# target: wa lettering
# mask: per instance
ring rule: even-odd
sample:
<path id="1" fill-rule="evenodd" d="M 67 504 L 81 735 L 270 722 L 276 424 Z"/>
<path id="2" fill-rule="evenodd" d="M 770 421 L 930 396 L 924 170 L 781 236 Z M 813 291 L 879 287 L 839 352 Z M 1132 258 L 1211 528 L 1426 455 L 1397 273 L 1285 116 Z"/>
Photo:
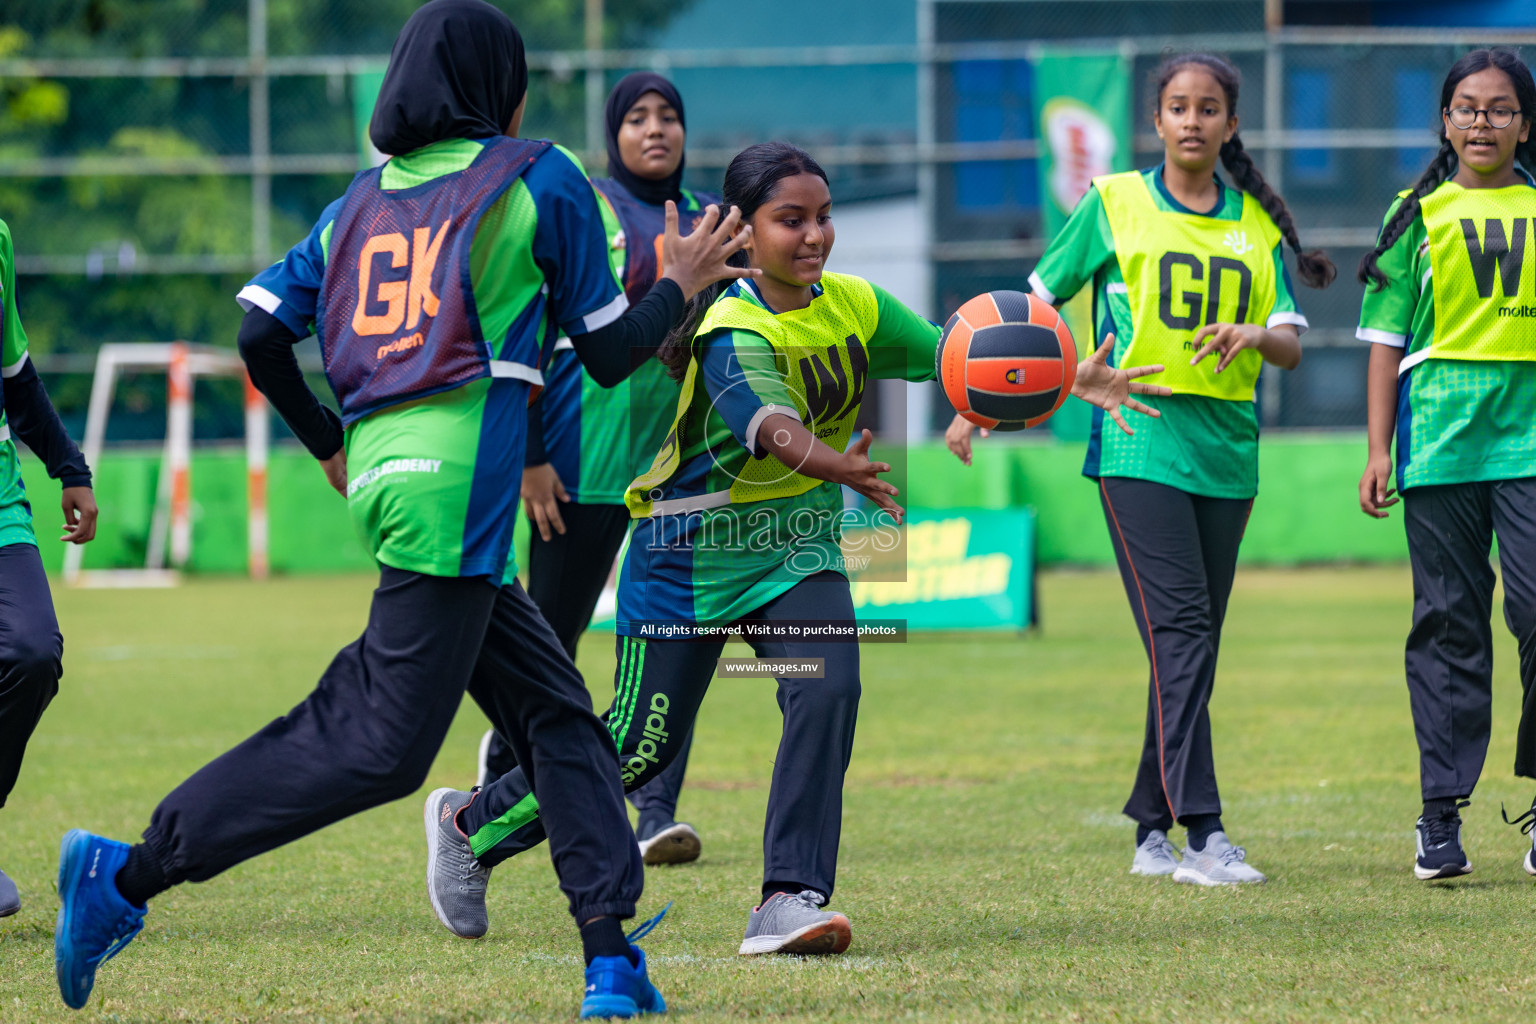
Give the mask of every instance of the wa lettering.
<path id="1" fill-rule="evenodd" d="M 429 320 L 439 311 L 439 299 L 431 286 L 449 224 L 446 219 L 434 234 L 430 227 L 416 227 L 410 240 L 400 231 L 369 236 L 358 257 L 357 305 L 352 322 L 353 331 L 360 336 L 390 335 L 402 330 L 415 331 L 424 313 Z M 403 278 L 390 272 L 408 268 Z"/>
<path id="2" fill-rule="evenodd" d="M 810 424 L 824 423 L 840 419 L 859 405 L 868 376 L 869 362 L 867 353 L 858 336 L 848 335 L 845 346 L 830 345 L 823 351 L 799 359 L 800 376 L 804 384 Z M 847 354 L 847 366 L 843 363 L 842 352 Z"/>
<path id="3" fill-rule="evenodd" d="M 1231 322 L 1242 323 L 1247 321 L 1253 286 L 1253 272 L 1247 264 L 1229 257 L 1213 256 L 1207 262 L 1191 253 L 1167 252 L 1159 259 L 1159 319 L 1171 330 L 1194 331 L 1204 323 L 1218 322 L 1224 295 L 1231 295 L 1230 289 L 1236 289 L 1236 309 Z"/>
<path id="4" fill-rule="evenodd" d="M 1492 299 L 1495 277 L 1499 279 L 1505 298 L 1515 298 L 1518 294 L 1526 249 L 1528 221 L 1522 218 L 1513 221 L 1508 233 L 1503 219 L 1491 218 L 1484 220 L 1481 242 L 1476 223 L 1472 218 L 1461 218 L 1460 222 L 1478 295 L 1484 299 Z"/>

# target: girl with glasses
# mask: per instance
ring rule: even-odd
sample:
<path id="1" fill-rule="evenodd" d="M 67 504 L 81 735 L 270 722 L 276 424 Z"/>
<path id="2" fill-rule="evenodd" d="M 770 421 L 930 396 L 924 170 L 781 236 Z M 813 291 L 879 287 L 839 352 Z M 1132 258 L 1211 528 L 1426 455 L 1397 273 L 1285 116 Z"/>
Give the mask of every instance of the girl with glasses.
<path id="1" fill-rule="evenodd" d="M 1496 576 L 1488 558 L 1496 535 L 1503 578 L 1505 622 L 1517 638 L 1525 699 L 1514 768 L 1517 776 L 1536 779 L 1536 530 L 1536 260 L 1531 230 L 1536 201 L 1532 178 L 1531 111 L 1536 109 L 1536 88 L 1530 70 L 1510 50 L 1484 49 L 1465 54 L 1449 71 L 1442 86 L 1440 149 L 1419 180 L 1390 206 L 1377 244 L 1360 264 L 1359 277 L 1366 285 L 1357 337 L 1372 343 L 1368 375 L 1369 459 L 1358 489 L 1362 512 L 1379 519 L 1402 501 L 1416 596 L 1404 663 L 1420 756 L 1422 813 L 1417 823 L 1416 877 L 1423 880 L 1457 876 L 1473 870 L 1461 843 L 1459 810 L 1471 796 L 1484 764 L 1491 726 L 1492 602 Z M 1526 851 L 1523 868 L 1536 875 L 1536 853 Z M 1516 821 L 1536 821 L 1536 807 Z"/>

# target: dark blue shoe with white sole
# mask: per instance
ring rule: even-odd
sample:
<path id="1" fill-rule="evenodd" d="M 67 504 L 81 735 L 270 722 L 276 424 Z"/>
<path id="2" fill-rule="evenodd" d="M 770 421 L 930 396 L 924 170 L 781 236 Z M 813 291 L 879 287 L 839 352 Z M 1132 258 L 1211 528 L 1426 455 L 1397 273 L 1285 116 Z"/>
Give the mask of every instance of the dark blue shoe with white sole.
<path id="1" fill-rule="evenodd" d="M 632 965 L 626 956 L 595 957 L 585 970 L 585 993 L 580 1012 L 580 1018 L 629 1018 L 644 1014 L 661 1014 L 666 1012 L 666 1004 L 661 994 L 649 980 L 644 951 L 632 944 L 656 926 L 670 907 L 670 903 L 660 913 L 637 928 L 626 937 L 636 955 L 636 962 Z"/>
<path id="2" fill-rule="evenodd" d="M 1430 817 L 1421 816 L 1416 823 L 1417 853 L 1414 870 L 1416 877 L 1424 881 L 1456 877 L 1472 872 L 1472 866 L 1463 848 L 1461 837 L 1462 822 L 1459 815 L 1459 808 L 1468 806 L 1469 801 L 1461 801 L 1445 811 Z"/>
<path id="3" fill-rule="evenodd" d="M 130 904 L 118 891 L 114 879 L 127 860 L 129 846 L 75 828 L 66 833 L 61 843 L 58 885 L 61 907 L 57 918 L 55 938 L 56 975 L 61 995 L 66 1005 L 78 1010 L 85 1005 L 91 993 L 97 968 L 124 948 L 141 931 L 147 908 Z"/>

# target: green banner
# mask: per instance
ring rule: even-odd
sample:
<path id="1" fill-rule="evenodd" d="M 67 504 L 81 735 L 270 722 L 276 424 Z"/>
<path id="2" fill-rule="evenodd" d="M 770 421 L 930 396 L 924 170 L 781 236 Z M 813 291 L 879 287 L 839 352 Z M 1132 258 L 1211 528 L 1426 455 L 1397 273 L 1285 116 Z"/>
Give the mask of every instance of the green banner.
<path id="1" fill-rule="evenodd" d="M 934 511 L 908 509 L 902 544 L 882 558 L 877 536 L 872 544 L 863 543 L 869 531 L 847 530 L 843 546 L 850 577 L 855 610 L 860 619 L 905 619 L 909 630 L 1022 630 L 1034 623 L 1035 515 L 1032 509 L 1011 508 Z"/>
<path id="2" fill-rule="evenodd" d="M 352 84 L 356 138 L 361 170 L 383 163 L 386 157 L 373 147 L 369 135 L 369 126 L 384 77 L 384 69 L 354 71 L 352 77 Z"/>
<path id="3" fill-rule="evenodd" d="M 1132 153 L 1130 126 L 1131 78 L 1130 62 L 1118 52 L 1045 50 L 1034 64 L 1034 89 L 1036 120 L 1040 142 L 1039 173 L 1043 233 L 1047 242 L 1056 235 L 1096 176 L 1132 168 Z M 1061 309 L 1083 357 L 1095 348 L 1090 290 L 1086 288 Z M 1050 421 L 1053 432 L 1063 439 L 1085 439 L 1090 431 L 1091 409 L 1083 402 L 1067 402 Z"/>

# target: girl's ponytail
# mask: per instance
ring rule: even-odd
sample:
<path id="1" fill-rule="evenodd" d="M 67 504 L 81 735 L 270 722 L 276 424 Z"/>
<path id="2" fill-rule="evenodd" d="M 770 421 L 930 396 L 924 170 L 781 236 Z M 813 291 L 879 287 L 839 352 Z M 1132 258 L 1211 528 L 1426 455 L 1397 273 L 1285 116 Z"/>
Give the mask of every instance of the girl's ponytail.
<path id="1" fill-rule="evenodd" d="M 1293 218 L 1283 200 L 1262 175 L 1244 147 L 1238 134 L 1234 133 L 1231 139 L 1221 146 L 1220 157 L 1238 188 L 1254 197 L 1280 230 L 1283 236 L 1295 253 L 1298 274 L 1305 283 L 1314 288 L 1326 288 L 1336 278 L 1336 267 L 1321 249 L 1302 250 Z"/>
<path id="2" fill-rule="evenodd" d="M 1387 276 L 1378 268 L 1378 259 L 1395 244 L 1419 214 L 1421 199 L 1431 193 L 1452 176 L 1457 166 L 1455 150 L 1442 131 L 1440 149 L 1418 181 L 1381 230 L 1375 247 L 1362 258 L 1357 273 L 1358 280 L 1377 291 L 1388 284 Z"/>

